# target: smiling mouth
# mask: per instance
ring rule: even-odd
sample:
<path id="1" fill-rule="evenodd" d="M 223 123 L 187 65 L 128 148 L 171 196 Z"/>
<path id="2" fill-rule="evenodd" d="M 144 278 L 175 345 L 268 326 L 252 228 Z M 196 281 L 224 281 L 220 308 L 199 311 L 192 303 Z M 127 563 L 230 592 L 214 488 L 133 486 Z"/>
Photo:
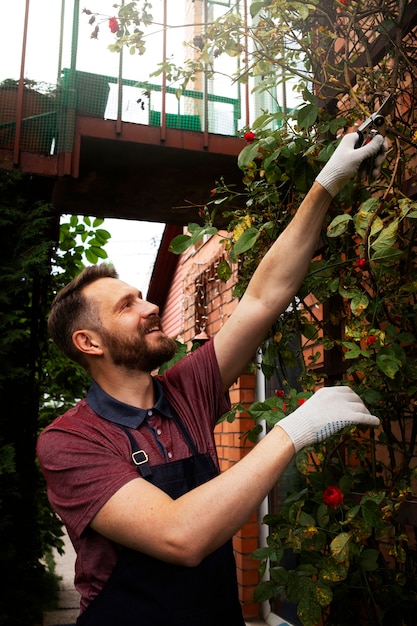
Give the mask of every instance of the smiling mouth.
<path id="1" fill-rule="evenodd" d="M 153 326 L 145 332 L 145 334 L 149 334 L 155 332 L 161 331 L 161 328 L 158 326 Z"/>

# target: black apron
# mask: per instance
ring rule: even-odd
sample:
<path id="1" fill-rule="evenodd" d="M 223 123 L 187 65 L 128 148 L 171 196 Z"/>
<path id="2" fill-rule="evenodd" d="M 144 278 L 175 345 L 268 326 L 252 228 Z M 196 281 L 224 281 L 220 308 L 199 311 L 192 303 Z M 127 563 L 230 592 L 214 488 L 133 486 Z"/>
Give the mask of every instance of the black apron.
<path id="1" fill-rule="evenodd" d="M 236 568 L 231 539 L 228 542 L 207 557 L 196 567 L 190 568 L 171 564 L 127 548 L 121 548 L 117 562 L 108 580 L 101 591 L 77 620 L 77 626 L 245 626 L 237 590 Z M 121 427 L 129 437 L 132 447 L 132 458 L 140 475 L 175 499 L 216 476 L 218 472 L 209 453 L 199 453 L 192 438 L 178 416 L 173 416 L 191 452 L 192 457 L 150 467 L 147 462 L 147 454 L 140 449 L 127 428 Z"/>

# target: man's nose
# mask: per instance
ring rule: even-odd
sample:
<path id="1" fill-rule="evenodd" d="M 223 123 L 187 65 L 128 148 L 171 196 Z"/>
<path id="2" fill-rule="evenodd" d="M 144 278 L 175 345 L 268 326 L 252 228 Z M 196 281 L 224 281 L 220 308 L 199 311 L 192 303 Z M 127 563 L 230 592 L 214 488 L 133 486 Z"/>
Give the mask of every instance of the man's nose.
<path id="1" fill-rule="evenodd" d="M 142 300 L 141 305 L 142 303 L 142 315 L 148 317 L 154 315 L 159 315 L 159 307 L 155 304 L 145 300 Z"/>

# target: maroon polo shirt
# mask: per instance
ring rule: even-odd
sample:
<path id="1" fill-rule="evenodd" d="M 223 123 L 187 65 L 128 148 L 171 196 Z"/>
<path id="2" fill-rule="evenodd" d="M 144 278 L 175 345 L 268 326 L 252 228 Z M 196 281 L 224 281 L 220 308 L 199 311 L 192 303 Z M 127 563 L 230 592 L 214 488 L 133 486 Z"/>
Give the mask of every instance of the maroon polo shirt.
<path id="1" fill-rule="evenodd" d="M 47 483 L 48 497 L 52 506 L 64 523 L 77 554 L 75 569 L 75 586 L 81 595 L 81 612 L 99 592 L 108 578 L 116 562 L 118 545 L 94 532 L 89 526 L 92 519 L 113 494 L 131 480 L 139 478 L 131 459 L 131 446 L 127 435 L 116 423 L 128 426 L 142 449 L 148 454 L 150 465 L 172 462 L 191 454 L 172 417 L 172 406 L 178 414 L 193 438 L 199 453 L 209 452 L 218 466 L 213 431 L 218 418 L 230 408 L 228 396 L 224 392 L 212 340 L 181 360 L 161 376 L 154 376 L 155 402 L 153 407 L 139 409 L 120 402 L 108 395 L 94 381 L 87 396 L 67 412 L 56 419 L 42 432 L 38 440 L 37 451 L 40 464 Z"/>

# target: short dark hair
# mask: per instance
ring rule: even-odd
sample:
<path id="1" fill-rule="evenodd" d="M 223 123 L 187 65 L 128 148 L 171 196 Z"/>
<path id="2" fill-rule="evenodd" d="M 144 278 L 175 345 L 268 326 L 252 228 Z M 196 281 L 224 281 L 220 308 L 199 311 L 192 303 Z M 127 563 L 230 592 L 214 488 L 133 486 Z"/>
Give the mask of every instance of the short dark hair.
<path id="1" fill-rule="evenodd" d="M 48 329 L 50 335 L 57 346 L 65 356 L 86 368 L 87 364 L 83 354 L 76 348 L 72 340 L 73 333 L 81 328 L 88 328 L 92 330 L 99 330 L 101 322 L 97 308 L 84 297 L 83 290 L 86 286 L 102 278 L 107 277 L 118 279 L 118 273 L 112 265 L 106 264 L 87 266 L 83 271 L 57 293 L 52 302 L 50 314 L 48 320 Z"/>

